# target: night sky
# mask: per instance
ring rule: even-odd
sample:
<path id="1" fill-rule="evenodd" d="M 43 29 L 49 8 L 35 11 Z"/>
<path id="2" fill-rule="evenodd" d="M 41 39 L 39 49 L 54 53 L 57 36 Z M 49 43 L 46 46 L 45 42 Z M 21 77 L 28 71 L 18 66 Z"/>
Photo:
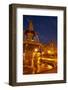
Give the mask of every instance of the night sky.
<path id="1" fill-rule="evenodd" d="M 37 32 L 38 32 L 38 36 L 41 42 L 43 43 L 47 43 L 51 41 L 52 40 L 57 43 L 57 17 L 55 16 L 37 16 L 27 15 L 23 15 L 23 30 L 26 30 L 28 26 L 29 21 L 32 20 L 33 21 L 34 31 Z"/>

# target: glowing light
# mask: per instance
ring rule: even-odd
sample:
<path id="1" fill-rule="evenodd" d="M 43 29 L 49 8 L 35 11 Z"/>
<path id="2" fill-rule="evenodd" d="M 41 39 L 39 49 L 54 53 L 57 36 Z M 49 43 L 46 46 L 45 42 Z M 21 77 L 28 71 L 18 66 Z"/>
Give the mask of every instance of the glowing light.
<path id="1" fill-rule="evenodd" d="M 34 51 L 37 52 L 38 50 L 36 47 Z"/>
<path id="2" fill-rule="evenodd" d="M 53 67 L 50 65 L 48 65 L 48 69 L 52 69 Z"/>
<path id="3" fill-rule="evenodd" d="M 48 54 L 51 54 L 52 53 L 49 49 L 48 52 Z"/>

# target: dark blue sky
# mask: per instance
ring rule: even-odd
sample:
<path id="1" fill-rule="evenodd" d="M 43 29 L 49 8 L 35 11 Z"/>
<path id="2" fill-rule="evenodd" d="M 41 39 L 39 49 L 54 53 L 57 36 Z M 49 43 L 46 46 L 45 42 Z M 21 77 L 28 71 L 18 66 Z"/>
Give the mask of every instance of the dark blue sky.
<path id="1" fill-rule="evenodd" d="M 38 32 L 38 36 L 41 42 L 43 43 L 47 43 L 51 41 L 52 40 L 56 42 L 57 44 L 57 17 L 55 16 L 37 16 L 27 15 L 23 15 L 23 30 L 26 30 L 28 26 L 29 21 L 32 20 L 33 21 L 34 29 L 35 32 Z"/>

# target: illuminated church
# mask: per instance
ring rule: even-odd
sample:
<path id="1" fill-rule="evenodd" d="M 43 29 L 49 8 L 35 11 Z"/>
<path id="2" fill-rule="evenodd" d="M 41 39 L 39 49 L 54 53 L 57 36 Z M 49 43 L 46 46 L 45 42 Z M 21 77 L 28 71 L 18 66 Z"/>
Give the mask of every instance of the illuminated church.
<path id="1" fill-rule="evenodd" d="M 23 50 L 23 74 L 33 74 L 48 73 L 57 73 L 57 47 L 55 43 L 55 42 L 52 41 L 47 44 L 40 43 L 42 42 L 40 41 L 38 35 L 38 31 L 37 33 L 34 29 L 34 26 L 32 20 L 30 20 L 28 26 L 28 28 L 24 31 L 24 35 Z"/>

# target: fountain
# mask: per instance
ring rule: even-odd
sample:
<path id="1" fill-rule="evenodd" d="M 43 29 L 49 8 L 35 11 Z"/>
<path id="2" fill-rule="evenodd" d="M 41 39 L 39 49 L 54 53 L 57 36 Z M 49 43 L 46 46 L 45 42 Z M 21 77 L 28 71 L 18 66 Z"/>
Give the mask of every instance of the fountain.
<path id="1" fill-rule="evenodd" d="M 37 31 L 36 33 L 33 28 L 33 23 L 31 19 L 29 22 L 28 28 L 25 30 L 24 34 L 24 38 L 23 47 L 24 45 L 23 54 L 24 52 L 23 57 L 23 74 L 32 74 L 47 73 L 53 73 L 57 72 L 57 64 L 56 59 L 57 61 L 57 57 L 53 58 L 54 56 L 53 55 L 57 56 L 56 55 L 56 53 L 57 53 L 55 48 L 57 47 L 53 47 L 53 44 L 49 43 L 51 44 L 47 45 L 46 46 L 41 43 L 38 37 Z"/>

